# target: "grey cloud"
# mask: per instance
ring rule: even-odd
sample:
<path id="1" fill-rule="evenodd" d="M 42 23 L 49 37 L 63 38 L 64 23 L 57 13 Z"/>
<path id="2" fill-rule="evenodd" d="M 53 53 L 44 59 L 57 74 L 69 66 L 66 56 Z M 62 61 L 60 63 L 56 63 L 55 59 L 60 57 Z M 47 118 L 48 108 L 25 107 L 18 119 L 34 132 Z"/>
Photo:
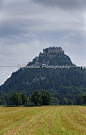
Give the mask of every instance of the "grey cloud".
<path id="1" fill-rule="evenodd" d="M 1 38 L 6 37 L 7 38 L 8 36 L 8 38 L 13 36 L 16 35 L 20 34 L 22 31 L 15 28 L 5 27 L 7 26 L 0 28 L 0 32 L 1 30 L 0 35 Z"/>
<path id="2" fill-rule="evenodd" d="M 4 3 L 4 1 L 2 0 L 0 0 L 0 11 L 2 11 Z"/>
<path id="3" fill-rule="evenodd" d="M 32 0 L 33 2 L 45 5 L 46 6 L 57 7 L 65 9 L 81 9 L 85 8 L 86 2 L 86 0 Z"/>
<path id="4" fill-rule="evenodd" d="M 52 46 L 61 46 L 65 52 L 67 52 L 69 56 L 71 56 L 75 64 L 79 64 L 86 65 L 83 63 L 86 63 L 84 59 L 86 56 L 86 52 L 84 52 L 86 44 L 85 43 L 86 32 L 85 29 L 86 29 L 85 12 L 82 11 L 84 10 L 79 10 L 84 8 L 86 4 L 86 0 L 20 0 L 1 0 L 0 2 L 2 2 L 0 9 L 1 13 L 0 14 L 1 15 L 0 20 L 0 61 L 2 65 L 9 65 L 26 64 L 32 60 L 40 51 L 44 48 Z M 8 70 L 10 69 L 6 69 L 6 73 L 4 69 L 2 69 L 3 74 L 1 74 L 1 78 L 0 82 L 2 83 L 2 77 L 4 81 L 11 73 L 14 69 Z M 73 9 L 71 10 L 69 12 L 69 9 Z M 74 9 L 79 9 L 75 11 Z M 65 10 L 68 9 L 68 11 Z M 82 52 L 81 50 L 82 47 Z M 74 59 L 77 58 L 76 60 Z"/>
<path id="5" fill-rule="evenodd" d="M 24 0 L 26 1 L 21 0 L 21 2 L 19 5 L 19 0 L 15 1 L 13 0 L 13 2 L 10 2 L 7 7 L 6 10 L 6 15 L 5 13 L 2 22 L 2 26 L 1 26 L 3 37 L 5 33 L 5 35 L 9 35 L 11 32 L 14 36 L 15 35 L 27 32 L 28 31 L 36 31 L 57 30 L 61 30 L 65 29 L 68 30 L 72 29 L 74 30 L 78 30 L 82 29 L 84 25 L 83 24 L 82 15 L 80 11 L 76 13 L 74 12 L 65 12 L 60 9 L 60 10 L 53 8 L 54 9 L 48 8 L 46 8 L 39 5 L 35 4 L 30 1 Z M 74 0 L 46 0 L 41 1 L 37 0 L 32 0 L 32 1 L 40 3 L 47 5 L 51 5 L 55 6 L 55 5 L 66 8 L 66 6 L 70 8 L 71 7 L 77 6 L 77 8 L 80 4 L 79 0 L 74 1 Z M 82 0 L 82 4 L 83 2 L 83 0 Z"/>

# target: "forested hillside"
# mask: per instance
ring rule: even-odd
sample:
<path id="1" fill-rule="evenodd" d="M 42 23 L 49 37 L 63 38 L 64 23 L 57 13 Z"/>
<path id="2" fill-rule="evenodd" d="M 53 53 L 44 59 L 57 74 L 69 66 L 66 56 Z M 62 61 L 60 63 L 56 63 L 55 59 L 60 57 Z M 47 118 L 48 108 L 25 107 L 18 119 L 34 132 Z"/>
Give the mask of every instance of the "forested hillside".
<path id="1" fill-rule="evenodd" d="M 2 91 L 6 93 L 11 95 L 15 92 L 22 93 L 26 93 L 26 94 L 29 98 L 30 96 L 35 90 L 39 90 L 40 92 L 43 90 L 50 92 L 52 98 L 58 98 L 60 104 L 63 104 L 65 98 L 65 100 L 67 99 L 73 101 L 75 98 L 79 101 L 75 101 L 76 103 L 80 101 L 79 105 L 80 103 L 81 105 L 81 95 L 86 92 L 86 69 L 81 67 L 78 67 L 73 64 L 71 60 L 64 52 L 61 47 L 57 48 L 53 47 L 51 48 L 47 48 L 43 50 L 43 53 L 40 53 L 39 56 L 34 58 L 32 62 L 28 63 L 26 67 L 21 68 L 17 71 L 13 73 L 12 74 L 10 78 L 1 86 L 0 87 L 0 91 Z M 54 67 L 58 66 L 57 67 L 57 68 Z"/>

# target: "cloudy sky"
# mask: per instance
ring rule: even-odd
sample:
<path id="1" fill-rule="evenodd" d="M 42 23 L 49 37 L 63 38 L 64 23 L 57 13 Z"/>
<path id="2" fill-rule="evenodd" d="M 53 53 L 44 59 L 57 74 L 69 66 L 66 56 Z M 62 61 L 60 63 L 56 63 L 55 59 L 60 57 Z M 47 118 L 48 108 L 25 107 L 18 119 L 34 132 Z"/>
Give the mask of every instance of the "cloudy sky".
<path id="1" fill-rule="evenodd" d="M 14 67 L 0 67 L 0 84 L 4 83 L 8 77 L 10 77 L 11 73 L 17 70 L 18 70 L 17 65 L 19 64 L 24 65 L 22 64 L 26 64 L 29 62 L 43 50 L 43 48 L 54 46 L 58 47 L 62 47 L 66 54 L 70 57 L 74 64 L 78 65 L 79 66 L 86 66 L 86 0 L 0 0 L 0 66 L 16 66 Z"/>

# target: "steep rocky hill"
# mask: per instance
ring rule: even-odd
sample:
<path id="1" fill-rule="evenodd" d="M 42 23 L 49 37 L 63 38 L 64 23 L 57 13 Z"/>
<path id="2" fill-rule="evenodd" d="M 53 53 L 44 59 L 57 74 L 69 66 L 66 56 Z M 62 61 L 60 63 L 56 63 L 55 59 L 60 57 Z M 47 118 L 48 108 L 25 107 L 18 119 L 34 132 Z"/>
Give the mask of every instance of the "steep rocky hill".
<path id="1" fill-rule="evenodd" d="M 28 97 L 29 96 L 36 90 L 41 90 L 39 91 L 46 90 L 50 92 L 52 97 L 56 97 L 57 98 L 61 101 L 62 98 L 66 98 L 73 99 L 76 94 L 81 94 L 85 92 L 86 92 L 86 69 L 81 68 L 74 65 L 71 60 L 64 52 L 61 47 L 52 47 L 44 49 L 43 48 L 43 53 L 41 52 L 38 57 L 35 57 L 32 62 L 29 62 L 26 67 L 22 67 L 17 71 L 13 73 L 12 74 L 10 78 L 8 78 L 4 84 L 0 86 L 0 91 L 2 91 L 6 93 L 7 94 L 11 94 L 11 95 L 15 92 L 22 93 L 26 93 Z"/>

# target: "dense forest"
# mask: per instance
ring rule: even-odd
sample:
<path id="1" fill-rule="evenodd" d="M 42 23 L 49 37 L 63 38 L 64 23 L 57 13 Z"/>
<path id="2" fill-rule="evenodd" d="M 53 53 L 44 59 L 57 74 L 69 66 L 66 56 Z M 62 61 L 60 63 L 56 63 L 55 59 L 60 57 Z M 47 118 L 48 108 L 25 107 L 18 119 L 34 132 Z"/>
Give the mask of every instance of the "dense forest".
<path id="1" fill-rule="evenodd" d="M 28 63 L 26 67 L 21 68 L 17 71 L 13 73 L 12 74 L 10 78 L 8 78 L 4 84 L 0 86 L 0 97 L 3 103 L 8 102 L 8 97 L 12 95 L 12 94 L 16 92 L 20 93 L 24 93 L 26 94 L 29 99 L 31 95 L 35 90 L 41 91 L 44 90 L 49 92 L 52 98 L 52 100 L 51 104 L 83 104 L 82 100 L 82 96 L 86 91 L 86 69 L 81 67 L 78 67 L 72 63 L 70 58 L 65 54 L 64 53 L 60 47 L 59 51 L 58 52 L 58 47 L 56 51 L 54 50 L 57 48 L 52 49 L 51 47 L 48 53 L 48 47 L 46 53 L 46 48 L 44 53 L 40 53 L 38 57 L 34 58 L 32 62 Z M 56 66 L 61 66 L 58 68 L 54 68 Z M 64 65 L 64 68 L 60 68 L 63 66 Z M 48 66 L 49 66 L 49 68 L 45 68 Z M 30 66 L 33 66 L 31 69 Z M 35 64 L 35 68 L 33 68 L 34 66 Z M 67 68 L 69 66 L 71 68 Z M 65 66 L 66 66 L 67 66 L 66 69 Z M 39 68 L 36 67 L 38 66 Z M 53 69 L 52 67 L 53 66 Z"/>

